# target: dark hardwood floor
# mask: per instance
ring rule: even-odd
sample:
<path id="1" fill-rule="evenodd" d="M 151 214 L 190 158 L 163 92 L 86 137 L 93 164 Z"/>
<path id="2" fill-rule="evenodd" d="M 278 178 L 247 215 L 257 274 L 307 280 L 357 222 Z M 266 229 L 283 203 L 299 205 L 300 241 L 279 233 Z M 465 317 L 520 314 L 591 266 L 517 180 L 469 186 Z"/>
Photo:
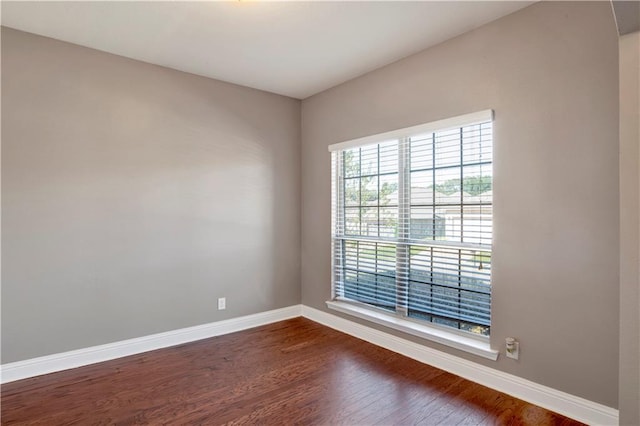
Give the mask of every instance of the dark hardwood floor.
<path id="1" fill-rule="evenodd" d="M 3 425 L 20 424 L 61 425 L 115 424 L 122 425 L 145 424 L 199 425 L 232 424 L 286 425 L 290 424 L 397 425 L 472 425 L 481 424 L 574 425 L 578 422 L 349 336 L 302 318 L 298 318 L 236 333 L 75 369 L 10 383 L 1 387 L 1 417 Z"/>

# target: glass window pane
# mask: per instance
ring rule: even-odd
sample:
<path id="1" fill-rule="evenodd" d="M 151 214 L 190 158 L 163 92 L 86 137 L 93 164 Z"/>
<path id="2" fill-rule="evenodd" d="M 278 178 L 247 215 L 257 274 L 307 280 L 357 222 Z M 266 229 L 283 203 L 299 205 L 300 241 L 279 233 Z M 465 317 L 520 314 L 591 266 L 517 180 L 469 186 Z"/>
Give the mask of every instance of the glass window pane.
<path id="1" fill-rule="evenodd" d="M 426 171 L 410 172 L 410 201 L 411 205 L 432 205 L 434 200 L 433 170 Z"/>
<path id="2" fill-rule="evenodd" d="M 462 185 L 463 191 L 463 204 L 492 203 L 492 168 L 490 164 L 482 164 L 484 165 L 464 166 L 462 171 L 463 175 Z"/>
<path id="3" fill-rule="evenodd" d="M 360 235 L 360 209 L 357 207 L 354 208 L 348 207 L 345 210 L 345 235 Z"/>
<path id="4" fill-rule="evenodd" d="M 359 242 L 358 250 L 358 254 L 359 260 L 358 269 L 362 271 L 376 272 L 376 243 Z"/>
<path id="5" fill-rule="evenodd" d="M 392 174 L 383 175 L 379 176 L 380 190 L 379 198 L 380 200 L 380 206 L 398 206 L 398 177 L 397 172 Z"/>
<path id="6" fill-rule="evenodd" d="M 409 286 L 409 305 L 410 309 L 425 313 L 432 312 L 433 307 L 432 300 L 432 286 L 418 282 L 410 281 Z"/>
<path id="7" fill-rule="evenodd" d="M 461 160 L 460 147 L 460 129 L 453 129 L 451 130 L 443 131 L 435 133 L 435 143 L 436 147 L 435 152 L 435 167 L 459 165 Z"/>
<path id="8" fill-rule="evenodd" d="M 398 235 L 398 211 L 397 207 L 381 207 L 379 215 L 380 225 L 379 236 L 386 238 L 396 238 Z"/>
<path id="9" fill-rule="evenodd" d="M 378 145 L 371 145 L 362 148 L 360 153 L 361 157 L 361 167 L 360 174 L 363 176 L 375 175 L 378 174 Z"/>
<path id="10" fill-rule="evenodd" d="M 356 148 L 356 149 L 347 150 L 343 152 L 343 157 L 344 177 L 356 177 L 360 175 L 360 159 L 359 152 L 360 150 Z"/>
<path id="11" fill-rule="evenodd" d="M 433 266 L 431 254 L 433 249 L 427 247 L 411 246 L 410 251 L 410 265 L 409 280 L 425 283 L 432 283 L 432 266 Z"/>
<path id="12" fill-rule="evenodd" d="M 435 173 L 435 183 L 434 187 L 435 191 L 436 204 L 460 204 L 461 200 L 461 178 L 460 180 L 461 172 L 460 167 L 450 167 L 452 168 L 437 169 Z"/>
<path id="13" fill-rule="evenodd" d="M 366 208 L 362 207 L 361 210 L 361 235 L 366 236 L 378 236 L 378 207 Z"/>
<path id="14" fill-rule="evenodd" d="M 395 245 L 391 244 L 378 244 L 378 255 L 377 272 L 386 274 L 393 273 L 395 276 L 396 258 L 396 249 Z"/>
<path id="15" fill-rule="evenodd" d="M 463 220 L 462 224 L 463 234 L 463 241 L 467 243 L 483 244 L 490 245 L 492 240 L 492 205 L 472 205 L 463 207 Z"/>
<path id="16" fill-rule="evenodd" d="M 433 169 L 433 134 L 426 134 L 410 138 L 410 170 L 430 169 Z"/>
<path id="17" fill-rule="evenodd" d="M 417 240 L 428 240 L 441 239 L 445 237 L 445 222 L 444 218 L 434 216 L 434 207 L 411 207 L 410 212 L 410 238 Z"/>
<path id="18" fill-rule="evenodd" d="M 346 241 L 344 251 L 345 249 L 345 269 L 356 269 L 358 263 L 357 256 L 358 252 L 357 251 L 357 247 L 358 243 L 353 241 Z"/>
<path id="19" fill-rule="evenodd" d="M 398 145 L 397 141 L 391 141 L 389 142 L 385 142 L 380 144 L 379 165 L 379 174 L 390 173 L 398 173 Z"/>
<path id="20" fill-rule="evenodd" d="M 368 176 L 360 179 L 360 185 L 361 205 L 378 205 L 378 199 L 379 195 L 378 190 L 378 176 Z"/>
<path id="21" fill-rule="evenodd" d="M 486 124 L 477 124 L 479 125 L 468 126 L 463 129 L 463 164 L 471 164 L 483 162 L 492 162 L 492 145 L 491 141 L 492 137 L 492 129 L 490 125 L 488 128 Z"/>
<path id="22" fill-rule="evenodd" d="M 484 251 L 475 251 L 470 250 L 462 252 L 461 257 L 460 271 L 461 275 L 461 287 L 470 290 L 481 292 L 488 292 L 491 268 L 491 253 Z"/>
<path id="23" fill-rule="evenodd" d="M 345 206 L 356 206 L 360 205 L 360 178 L 344 178 L 344 190 Z"/>
<path id="24" fill-rule="evenodd" d="M 461 241 L 462 233 L 462 221 L 461 208 L 458 204 L 451 206 L 436 206 L 435 211 L 435 220 L 439 227 L 439 231 L 436 235 L 436 239 L 446 241 L 457 242 Z"/>
<path id="25" fill-rule="evenodd" d="M 476 154 L 479 158 L 476 159 L 480 162 L 492 162 L 493 158 L 493 128 L 491 123 L 484 123 L 479 125 L 480 129 L 478 136 L 480 142 L 475 142 L 475 144 L 479 153 Z M 473 145 L 474 143 L 470 144 Z"/>

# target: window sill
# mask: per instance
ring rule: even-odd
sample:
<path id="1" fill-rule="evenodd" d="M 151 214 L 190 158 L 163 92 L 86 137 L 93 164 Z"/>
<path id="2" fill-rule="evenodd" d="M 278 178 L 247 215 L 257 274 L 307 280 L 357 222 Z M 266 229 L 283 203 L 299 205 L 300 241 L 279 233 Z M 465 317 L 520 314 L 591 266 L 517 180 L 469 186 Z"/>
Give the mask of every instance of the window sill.
<path id="1" fill-rule="evenodd" d="M 499 352 L 495 350 L 491 349 L 489 341 L 482 341 L 472 337 L 468 337 L 452 332 L 406 320 L 399 317 L 352 304 L 339 301 L 326 301 L 328 308 L 363 319 L 434 342 L 476 355 L 493 361 L 497 360 Z"/>

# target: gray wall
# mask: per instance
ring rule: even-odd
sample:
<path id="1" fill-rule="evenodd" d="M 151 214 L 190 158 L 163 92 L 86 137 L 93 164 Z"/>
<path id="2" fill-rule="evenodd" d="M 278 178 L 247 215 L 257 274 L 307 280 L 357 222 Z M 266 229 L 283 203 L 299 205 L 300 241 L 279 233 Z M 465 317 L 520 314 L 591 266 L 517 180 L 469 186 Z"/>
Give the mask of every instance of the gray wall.
<path id="1" fill-rule="evenodd" d="M 163 68 L 5 28 L 2 34 L 2 363 L 10 362 L 278 308 L 300 303 L 300 170 L 300 101 Z M 216 311 L 216 298 L 226 295 L 228 310 Z"/>
<path id="2" fill-rule="evenodd" d="M 618 39 L 610 2 L 541 2 L 466 34 L 302 101 L 302 303 L 326 311 L 325 301 L 330 298 L 330 157 L 326 147 L 336 142 L 489 108 L 495 109 L 494 199 L 495 231 L 493 264 L 492 347 L 503 350 L 505 336 L 516 336 L 522 344 L 519 362 L 502 357 L 496 362 L 481 360 L 471 355 L 431 343 L 424 344 L 611 407 L 618 406 L 619 222 L 618 165 Z"/>
<path id="3" fill-rule="evenodd" d="M 640 425 L 640 265 L 640 211 L 639 207 L 640 173 L 639 169 L 640 113 L 640 31 L 620 37 L 619 43 L 620 65 L 620 234 L 620 381 L 620 425 Z"/>

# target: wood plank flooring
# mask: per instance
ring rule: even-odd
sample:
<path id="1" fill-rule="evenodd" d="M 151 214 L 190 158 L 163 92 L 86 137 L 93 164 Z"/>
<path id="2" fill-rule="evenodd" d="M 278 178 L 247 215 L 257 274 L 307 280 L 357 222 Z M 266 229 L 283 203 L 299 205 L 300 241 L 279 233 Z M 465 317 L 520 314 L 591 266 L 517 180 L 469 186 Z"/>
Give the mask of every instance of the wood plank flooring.
<path id="1" fill-rule="evenodd" d="M 298 318 L 236 333 L 7 384 L 1 387 L 1 424 L 80 425 L 106 424 L 129 425 L 150 424 L 193 425 L 244 424 L 279 425 L 470 425 L 487 424 L 510 425 L 578 425 L 575 421 L 341 333 L 303 318 Z"/>

